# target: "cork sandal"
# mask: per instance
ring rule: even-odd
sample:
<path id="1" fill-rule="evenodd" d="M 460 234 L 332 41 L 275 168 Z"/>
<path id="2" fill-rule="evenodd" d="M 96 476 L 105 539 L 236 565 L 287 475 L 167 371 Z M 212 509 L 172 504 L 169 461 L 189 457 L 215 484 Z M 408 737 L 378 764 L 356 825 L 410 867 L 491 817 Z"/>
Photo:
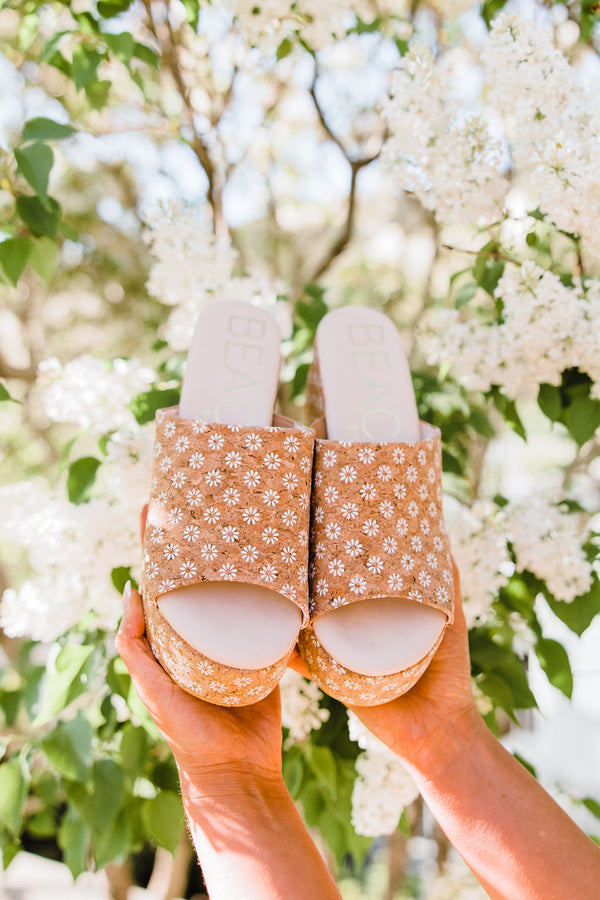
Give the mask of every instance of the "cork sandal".
<path id="1" fill-rule="evenodd" d="M 280 334 L 272 315 L 245 303 L 222 303 L 207 308 L 199 319 L 190 350 L 179 407 L 158 411 L 152 488 L 144 545 L 142 589 L 147 635 L 154 654 L 175 682 L 191 694 L 221 706 L 241 706 L 256 702 L 269 694 L 280 680 L 301 626 L 308 621 L 308 536 L 311 474 L 314 434 L 290 420 L 272 416 L 278 384 Z"/>
<path id="2" fill-rule="evenodd" d="M 442 639 L 445 626 L 452 621 L 452 569 L 442 510 L 440 432 L 419 420 L 408 366 L 397 330 L 385 315 L 365 308 L 351 307 L 330 312 L 319 325 L 307 392 L 308 413 L 315 418 L 316 442 L 313 475 L 310 559 L 311 624 L 299 636 L 299 649 L 311 674 L 325 692 L 347 704 L 368 706 L 381 704 L 409 690 L 424 673 Z"/>

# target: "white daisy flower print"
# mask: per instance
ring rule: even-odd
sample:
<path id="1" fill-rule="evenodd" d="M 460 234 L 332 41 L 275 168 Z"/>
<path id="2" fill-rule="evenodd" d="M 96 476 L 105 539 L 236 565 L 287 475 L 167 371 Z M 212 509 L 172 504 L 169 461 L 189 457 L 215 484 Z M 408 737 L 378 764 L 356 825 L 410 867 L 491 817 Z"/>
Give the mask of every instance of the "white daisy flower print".
<path id="1" fill-rule="evenodd" d="M 362 529 L 365 535 L 369 537 L 373 537 L 377 535 L 379 531 L 380 527 L 378 522 L 374 519 L 367 519 L 363 524 Z"/>
<path id="2" fill-rule="evenodd" d="M 297 596 L 297 592 L 294 586 L 288 583 L 285 584 L 280 587 L 280 593 L 285 596 L 290 600 L 295 601 Z"/>
<path id="3" fill-rule="evenodd" d="M 357 471 L 355 467 L 351 465 L 345 465 L 340 471 L 339 476 L 342 483 L 346 484 L 353 483 L 357 478 Z"/>
<path id="4" fill-rule="evenodd" d="M 296 475 L 292 473 L 285 473 L 282 479 L 284 486 L 287 490 L 293 490 L 297 487 L 298 483 L 298 479 Z"/>
<path id="5" fill-rule="evenodd" d="M 407 554 L 403 554 L 400 560 L 400 564 L 403 569 L 409 572 L 414 568 L 415 560 L 411 555 Z"/>
<path id="6" fill-rule="evenodd" d="M 209 436 L 208 441 L 208 445 L 211 450 L 221 450 L 224 444 L 225 439 L 223 435 L 218 433 L 214 433 Z"/>
<path id="7" fill-rule="evenodd" d="M 442 539 L 438 536 L 435 536 L 433 541 L 434 549 L 438 551 L 439 552 L 443 550 L 443 543 Z"/>
<path id="8" fill-rule="evenodd" d="M 362 576 L 358 575 L 354 575 L 351 579 L 349 583 L 349 587 L 352 593 L 359 596 L 365 593 L 367 585 L 366 579 Z"/>
<path id="9" fill-rule="evenodd" d="M 323 475 L 320 471 L 315 473 L 314 478 L 314 482 L 315 486 L 319 487 L 322 483 L 323 479 Z"/>
<path id="10" fill-rule="evenodd" d="M 227 543 L 232 543 L 236 542 L 239 538 L 239 529 L 231 525 L 227 525 L 222 527 L 221 532 L 222 539 Z"/>
<path id="11" fill-rule="evenodd" d="M 330 602 L 330 608 L 338 608 L 343 605 L 346 601 L 345 596 L 335 596 Z"/>
<path id="12" fill-rule="evenodd" d="M 404 581 L 401 575 L 395 573 L 390 575 L 387 582 L 387 585 L 390 590 L 395 591 L 402 589 Z"/>
<path id="13" fill-rule="evenodd" d="M 198 540 L 200 533 L 199 527 L 195 524 L 190 524 L 185 527 L 183 532 L 183 536 L 186 541 L 192 543 Z"/>
<path id="14" fill-rule="evenodd" d="M 414 600 L 418 602 L 422 602 L 422 595 L 420 591 L 415 588 L 414 588 L 410 590 L 408 594 L 408 598 Z"/>
<path id="15" fill-rule="evenodd" d="M 202 498 L 202 494 L 200 489 L 195 488 L 189 490 L 186 495 L 186 499 L 188 506 L 192 507 L 196 507 L 201 505 Z"/>
<path id="16" fill-rule="evenodd" d="M 381 515 L 385 518 L 391 518 L 394 512 L 394 508 L 391 502 L 386 500 L 380 503 L 379 507 L 379 511 Z"/>
<path id="17" fill-rule="evenodd" d="M 326 554 L 326 547 L 324 543 L 320 542 L 315 546 L 314 551 L 315 558 L 320 560 L 324 558 Z"/>
<path id="18" fill-rule="evenodd" d="M 423 543 L 421 538 L 415 535 L 411 539 L 410 544 L 412 550 L 418 553 L 423 549 Z"/>
<path id="19" fill-rule="evenodd" d="M 175 443 L 175 448 L 178 452 L 182 452 L 186 450 L 189 446 L 189 438 L 186 436 L 180 436 Z"/>
<path id="20" fill-rule="evenodd" d="M 377 556 L 370 556 L 366 564 L 368 571 L 372 574 L 379 575 L 383 570 L 384 564 L 382 558 Z"/>
<path id="21" fill-rule="evenodd" d="M 435 520 L 437 516 L 438 512 L 438 508 L 434 502 L 430 502 L 428 505 L 427 510 L 428 515 Z M 440 525 L 443 531 L 445 531 L 445 526 L 442 518 L 440 521 Z"/>
<path id="22" fill-rule="evenodd" d="M 329 562 L 328 568 L 330 573 L 334 576 L 340 576 L 344 573 L 345 569 L 345 565 L 342 560 L 338 559 L 334 559 Z"/>
<path id="23" fill-rule="evenodd" d="M 325 489 L 324 496 L 325 502 L 329 504 L 335 503 L 338 497 L 339 492 L 335 487 L 330 486 Z"/>
<path id="24" fill-rule="evenodd" d="M 394 462 L 398 465 L 403 464 L 405 460 L 405 452 L 403 448 L 394 448 L 392 455 Z"/>
<path id="25" fill-rule="evenodd" d="M 299 464 L 300 467 L 303 472 L 309 472 L 312 467 L 312 457 L 305 456 L 300 459 Z"/>
<path id="26" fill-rule="evenodd" d="M 262 497 L 263 503 L 265 503 L 268 507 L 273 508 L 277 506 L 280 501 L 279 495 L 277 491 L 271 489 L 264 492 Z"/>
<path id="27" fill-rule="evenodd" d="M 425 519 L 420 523 L 420 528 L 421 532 L 425 535 L 428 535 L 431 531 L 431 526 L 429 520 Z"/>
<path id="28" fill-rule="evenodd" d="M 161 461 L 160 466 L 160 470 L 163 472 L 168 472 L 172 467 L 172 458 L 169 456 L 165 456 Z"/>
<path id="29" fill-rule="evenodd" d="M 223 494 L 223 500 L 226 505 L 230 506 L 237 505 L 240 499 L 240 493 L 236 488 L 231 487 L 226 489 Z"/>
<path id="30" fill-rule="evenodd" d="M 277 529 L 271 526 L 269 526 L 263 530 L 262 535 L 262 540 L 268 545 L 272 545 L 278 542 L 279 538 L 279 533 Z"/>
<path id="31" fill-rule="evenodd" d="M 188 461 L 188 465 L 193 469 L 200 469 L 204 462 L 204 454 L 200 452 L 194 452 L 190 457 Z"/>
<path id="32" fill-rule="evenodd" d="M 281 517 L 283 524 L 287 527 L 291 527 L 295 525 L 297 521 L 297 514 L 292 510 L 287 509 L 282 512 Z"/>
<path id="33" fill-rule="evenodd" d="M 220 512 L 216 506 L 210 506 L 205 510 L 203 515 L 208 524 L 215 524 L 219 521 L 220 517 Z"/>
<path id="34" fill-rule="evenodd" d="M 175 559 L 179 555 L 180 551 L 179 546 L 175 542 L 170 542 L 164 547 L 163 553 L 166 559 L 169 560 Z"/>
<path id="35" fill-rule="evenodd" d="M 405 536 L 408 531 L 408 524 L 407 519 L 401 518 L 397 520 L 396 529 L 401 536 Z"/>
<path id="36" fill-rule="evenodd" d="M 358 540 L 354 539 L 350 539 L 345 542 L 344 548 L 346 553 L 353 558 L 358 557 L 363 551 L 363 547 L 362 543 Z"/>
<path id="37" fill-rule="evenodd" d="M 183 517 L 183 510 L 177 507 L 173 507 L 169 512 L 167 520 L 169 524 L 178 524 L 182 521 Z"/>
<path id="38" fill-rule="evenodd" d="M 162 442 L 157 440 L 155 443 L 154 449 L 154 453 L 155 457 L 159 458 L 161 454 L 163 449 Z"/>
<path id="39" fill-rule="evenodd" d="M 252 545 L 245 545 L 240 551 L 242 559 L 246 562 L 255 562 L 258 557 L 258 551 L 256 547 Z"/>
<path id="40" fill-rule="evenodd" d="M 157 577 L 159 573 L 159 568 L 157 562 L 152 562 L 154 563 L 149 563 L 146 567 L 146 578 L 153 579 Z"/>
<path id="41" fill-rule="evenodd" d="M 424 465 L 426 463 L 427 457 L 425 450 L 421 449 L 417 452 L 417 458 L 418 462 L 420 465 Z"/>
<path id="42" fill-rule="evenodd" d="M 181 488 L 185 483 L 187 479 L 185 475 L 181 472 L 176 472 L 171 478 L 171 482 L 175 488 Z"/>
<path id="43" fill-rule="evenodd" d="M 277 452 L 270 451 L 265 454 L 263 462 L 266 467 L 271 470 L 277 470 L 281 465 L 281 458 Z"/>
<path id="44" fill-rule="evenodd" d="M 220 568 L 218 572 L 219 577 L 225 580 L 234 580 L 237 576 L 237 569 L 235 565 L 231 563 L 224 563 Z"/>
<path id="45" fill-rule="evenodd" d="M 384 551 L 388 554 L 394 554 L 397 550 L 397 540 L 392 537 L 385 537 L 383 543 L 383 547 Z"/>
<path id="46" fill-rule="evenodd" d="M 156 544 L 162 542 L 165 536 L 165 530 L 162 528 L 154 527 L 152 531 L 151 539 L 151 543 Z"/>
<path id="47" fill-rule="evenodd" d="M 180 566 L 180 575 L 184 578 L 192 578 L 196 576 L 198 571 L 197 564 L 192 561 L 186 561 Z"/>
<path id="48" fill-rule="evenodd" d="M 297 551 L 292 546 L 287 546 L 281 549 L 281 555 L 284 562 L 288 564 L 292 563 L 296 560 L 297 556 Z"/>
<path id="49" fill-rule="evenodd" d="M 416 516 L 417 515 L 419 510 L 418 505 L 415 501 L 410 501 L 407 507 L 408 514 L 412 517 Z"/>
<path id="50" fill-rule="evenodd" d="M 259 473 L 255 470 L 251 469 L 244 473 L 243 480 L 247 487 L 253 488 L 257 486 L 261 482 L 261 477 Z"/>
<path id="51" fill-rule="evenodd" d="M 242 459 L 241 454 L 236 451 L 229 451 L 225 456 L 225 464 L 230 468 L 236 470 L 241 465 Z"/>
<path id="52" fill-rule="evenodd" d="M 262 566 L 260 570 L 260 575 L 263 581 L 270 583 L 274 582 L 277 577 L 278 573 L 276 568 L 272 563 L 267 563 Z"/>
<path id="53" fill-rule="evenodd" d="M 344 519 L 349 520 L 353 520 L 358 517 L 359 512 L 357 504 L 353 502 L 348 502 L 343 504 L 341 508 L 341 514 Z"/>
<path id="54" fill-rule="evenodd" d="M 249 507 L 244 509 L 242 513 L 242 518 L 245 523 L 252 525 L 257 523 L 260 518 L 260 514 L 258 509 L 253 507 Z"/>
<path id="55" fill-rule="evenodd" d="M 442 578 L 446 583 L 450 583 L 452 580 L 451 562 L 448 560 L 447 564 L 449 568 L 443 569 L 442 574 Z"/>
<path id="56" fill-rule="evenodd" d="M 315 593 L 319 596 L 324 596 L 327 592 L 329 588 L 328 582 L 324 579 L 318 579 L 315 589 Z"/>
<path id="57" fill-rule="evenodd" d="M 164 432 L 167 437 L 172 437 L 175 433 L 176 427 L 175 423 L 171 422 L 168 422 L 165 426 Z"/>
<path id="58" fill-rule="evenodd" d="M 389 482 L 392 477 L 392 470 L 390 466 L 386 465 L 380 465 L 377 470 L 377 477 L 380 481 L 385 482 Z"/>
<path id="59" fill-rule="evenodd" d="M 371 464 L 375 459 L 375 453 L 373 449 L 368 447 L 363 447 L 358 449 L 358 457 L 361 463 L 366 464 L 364 465 Z"/>
<path id="60" fill-rule="evenodd" d="M 159 586 L 159 592 L 164 593 L 173 590 L 177 585 L 174 579 L 164 579 Z"/>
<path id="61" fill-rule="evenodd" d="M 442 586 L 438 586 L 435 591 L 435 598 L 438 603 L 444 603 L 448 602 L 449 598 L 449 593 L 447 589 Z"/>
<path id="62" fill-rule="evenodd" d="M 333 540 L 338 539 L 341 534 L 341 528 L 337 522 L 331 522 L 326 525 L 325 529 L 325 533 L 328 539 Z"/>
<path id="63" fill-rule="evenodd" d="M 208 427 L 207 423 L 196 419 L 192 425 L 192 430 L 195 435 L 207 432 Z M 205 409 L 201 412 L 208 418 L 208 410 Z"/>
<path id="64" fill-rule="evenodd" d="M 161 491 L 156 497 L 156 501 L 159 505 L 164 506 L 165 506 L 168 500 L 168 497 L 166 491 Z"/>
<path id="65" fill-rule="evenodd" d="M 317 506 L 314 511 L 314 521 L 318 524 L 322 523 L 324 519 L 325 513 L 323 507 Z"/>
<path id="66" fill-rule="evenodd" d="M 394 488 L 394 497 L 399 500 L 405 500 L 407 493 L 407 489 L 405 483 L 397 483 Z"/>
<path id="67" fill-rule="evenodd" d="M 284 442 L 284 446 L 287 451 L 291 453 L 298 451 L 300 445 L 298 437 L 294 435 L 290 435 L 285 438 Z"/>
<path id="68" fill-rule="evenodd" d="M 214 667 L 209 660 L 205 659 L 198 659 L 195 663 L 198 669 L 198 671 L 205 675 L 211 675 L 214 671 Z"/>
<path id="69" fill-rule="evenodd" d="M 407 470 L 406 475 L 407 480 L 411 483 L 414 483 L 418 477 L 418 473 L 416 467 L 410 465 Z"/>
<path id="70" fill-rule="evenodd" d="M 435 553 L 429 552 L 426 557 L 426 562 L 430 569 L 434 569 L 438 568 L 439 564 L 439 560 Z"/>
<path id="71" fill-rule="evenodd" d="M 254 432 L 248 434 L 245 439 L 245 444 L 246 448 L 252 451 L 258 450 L 262 445 L 262 439 L 260 435 Z"/>
<path id="72" fill-rule="evenodd" d="M 418 493 L 419 499 L 423 501 L 426 500 L 429 494 L 429 490 L 425 484 L 421 484 L 418 489 Z"/>
<path id="73" fill-rule="evenodd" d="M 324 452 L 323 456 L 322 463 L 325 468 L 331 468 L 336 465 L 337 459 L 337 455 L 334 450 L 329 449 Z"/>
<path id="74" fill-rule="evenodd" d="M 363 500 L 371 500 L 375 498 L 376 494 L 376 490 L 375 486 L 369 483 L 364 483 L 361 487 L 359 491 L 360 495 Z"/>
<path id="75" fill-rule="evenodd" d="M 421 570 L 418 576 L 420 584 L 425 588 L 430 587 L 432 580 L 430 573 L 424 570 Z"/>
<path id="76" fill-rule="evenodd" d="M 223 477 L 221 472 L 217 469 L 211 469 L 205 476 L 205 480 L 210 487 L 218 486 L 221 482 Z"/>

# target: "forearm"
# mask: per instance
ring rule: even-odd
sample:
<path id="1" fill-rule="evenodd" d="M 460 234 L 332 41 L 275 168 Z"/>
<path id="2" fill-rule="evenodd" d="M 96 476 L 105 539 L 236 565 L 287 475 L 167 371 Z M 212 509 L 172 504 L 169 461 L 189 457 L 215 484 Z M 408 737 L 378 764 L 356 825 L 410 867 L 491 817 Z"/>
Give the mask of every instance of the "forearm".
<path id="1" fill-rule="evenodd" d="M 315 844 L 310 837 L 282 780 L 274 777 L 222 774 L 208 782 L 204 779 L 194 779 L 180 771 L 183 802 L 190 830 L 211 900 L 233 900 L 238 897 L 247 900 L 303 900 L 310 895 L 323 900 L 340 900 L 340 895 Z"/>
<path id="2" fill-rule="evenodd" d="M 423 753 L 410 767 L 426 802 L 450 841 L 494 900 L 563 900 L 566 896 L 590 900 L 600 893 L 600 849 L 582 832 L 520 763 L 514 759 L 488 731 L 480 720 L 467 715 L 462 724 L 449 730 L 437 744 L 437 752 Z"/>

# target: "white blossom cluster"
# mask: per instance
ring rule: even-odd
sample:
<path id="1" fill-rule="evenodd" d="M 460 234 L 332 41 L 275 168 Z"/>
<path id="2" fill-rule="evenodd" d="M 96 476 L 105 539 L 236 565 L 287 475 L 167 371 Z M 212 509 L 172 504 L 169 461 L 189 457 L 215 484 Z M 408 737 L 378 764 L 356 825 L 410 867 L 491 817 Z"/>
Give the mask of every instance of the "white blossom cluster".
<path id="1" fill-rule="evenodd" d="M 540 383 L 560 384 L 562 371 L 575 366 L 588 373 L 594 382 L 600 381 L 600 285 L 594 281 L 584 289 L 579 280 L 572 288 L 564 285 L 555 273 L 541 268 L 532 261 L 526 261 L 520 266 L 508 264 L 494 294 L 503 303 L 502 322 L 487 323 L 478 315 L 468 318 L 464 310 L 436 310 L 424 319 L 420 331 L 423 348 L 430 365 L 449 364 L 457 380 L 468 389 L 486 391 L 493 385 L 499 386 L 506 395 L 512 398 L 535 391 Z"/>
<path id="2" fill-rule="evenodd" d="M 350 738 L 358 743 L 363 751 L 357 758 L 356 765 L 357 777 L 354 784 L 352 798 L 352 823 L 357 833 L 365 836 L 374 837 L 394 832 L 405 807 L 411 804 L 418 795 L 418 789 L 405 767 L 394 753 L 373 735 L 361 722 L 354 713 L 348 712 Z"/>
<path id="3" fill-rule="evenodd" d="M 329 717 L 329 710 L 320 707 L 320 701 L 323 695 L 314 681 L 308 681 L 295 671 L 287 668 L 280 683 L 282 710 L 282 725 L 289 730 L 289 742 L 294 743 L 300 743 L 306 740 L 313 730 L 318 730 Z"/>
<path id="4" fill-rule="evenodd" d="M 107 445 L 108 458 L 98 472 L 99 492 L 89 502 L 78 505 L 67 502 L 62 485 L 55 491 L 36 484 L 24 482 L 0 488 L 0 504 L 4 512 L 0 524 L 0 541 L 21 546 L 26 549 L 32 574 L 19 588 L 6 590 L 0 604 L 0 625 L 9 637 L 25 637 L 47 642 L 54 640 L 93 612 L 95 625 L 110 631 L 115 630 L 122 608 L 121 600 L 111 581 L 112 568 L 132 566 L 132 575 L 139 579 L 139 513 L 149 491 L 152 455 L 152 425 L 133 432 L 120 432 L 113 435 Z"/>
<path id="5" fill-rule="evenodd" d="M 512 544 L 519 571 L 527 570 L 546 582 L 549 590 L 559 600 L 570 602 L 590 589 L 592 581 L 592 568 L 581 546 L 587 538 L 587 530 L 582 516 L 571 513 L 562 512 L 555 502 L 556 498 L 534 493 L 518 502 L 513 502 L 504 508 L 504 528 L 508 539 Z"/>
<path id="6" fill-rule="evenodd" d="M 488 619 L 499 588 L 506 584 L 512 565 L 507 547 L 505 535 L 498 517 L 498 508 L 491 502 L 477 501 L 469 508 L 448 497 L 445 504 L 452 550 L 460 575 L 465 617 L 469 628 Z"/>
<path id="7" fill-rule="evenodd" d="M 382 164 L 400 187 L 415 194 L 426 208 L 434 211 L 437 219 L 444 223 L 464 222 L 470 225 L 493 222 L 501 214 L 508 182 L 500 172 L 501 146 L 492 136 L 482 116 L 465 117 L 459 97 L 455 93 L 456 82 L 464 63 L 464 53 L 449 51 L 436 61 L 426 45 L 413 44 L 393 74 L 390 95 L 382 104 L 390 135 L 382 150 Z"/>
<path id="8" fill-rule="evenodd" d="M 452 857 L 444 865 L 436 880 L 428 889 L 428 900 L 488 900 L 488 895 L 465 864 L 459 859 Z"/>
<path id="9" fill-rule="evenodd" d="M 161 334 L 173 350 L 178 352 L 189 350 L 197 318 L 203 309 L 212 302 L 233 300 L 247 302 L 268 310 L 276 316 L 284 338 L 291 332 L 291 314 L 286 303 L 278 299 L 283 291 L 282 285 L 256 273 L 241 275 L 233 274 L 238 255 L 228 237 L 218 237 L 211 233 L 206 225 L 195 214 L 179 212 L 161 218 L 152 223 L 145 234 L 154 260 L 147 284 L 149 292 L 161 302 L 173 308 Z"/>
<path id="10" fill-rule="evenodd" d="M 494 21 L 482 58 L 487 103 L 502 115 L 513 164 L 517 173 L 526 173 L 527 189 L 536 205 L 561 229 L 581 235 L 584 243 L 593 254 L 600 255 L 600 237 L 597 226 L 600 210 L 600 184 L 597 174 L 597 149 L 600 136 L 600 98 L 595 83 L 580 80 L 577 70 L 554 44 L 552 33 L 538 23 L 513 15 L 500 14 Z"/>
<path id="11" fill-rule="evenodd" d="M 46 414 L 51 421 L 78 425 L 82 429 L 102 434 L 121 429 L 138 428 L 135 419 L 128 406 L 130 400 L 138 394 L 147 390 L 154 380 L 155 376 L 151 368 L 144 366 L 137 360 L 114 359 L 111 365 L 85 354 L 63 365 L 55 358 L 46 359 L 39 365 L 36 382 L 36 393 Z"/>

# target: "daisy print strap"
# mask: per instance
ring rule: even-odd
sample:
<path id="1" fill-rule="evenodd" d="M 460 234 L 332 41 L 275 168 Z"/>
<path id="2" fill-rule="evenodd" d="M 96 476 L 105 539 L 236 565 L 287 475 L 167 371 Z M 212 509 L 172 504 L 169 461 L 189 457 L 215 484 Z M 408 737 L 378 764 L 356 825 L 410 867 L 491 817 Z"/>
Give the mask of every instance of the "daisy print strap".
<path id="1" fill-rule="evenodd" d="M 180 407 L 158 411 L 152 487 L 145 535 L 142 589 L 151 648 L 172 677 L 188 691 L 221 705 L 241 705 L 259 700 L 276 686 L 308 610 L 307 564 L 310 487 L 314 434 L 290 421 L 273 417 L 279 358 L 278 329 L 270 315 L 247 304 L 220 304 L 217 316 L 212 308 L 200 318 L 190 352 Z M 245 409 L 249 423 L 208 421 L 223 412 L 231 419 L 240 419 Z M 203 385 L 221 379 L 226 402 L 213 387 L 205 392 Z"/>
<path id="2" fill-rule="evenodd" d="M 309 380 L 308 396 L 312 411 L 325 415 L 317 430 L 313 476 L 310 563 L 311 627 L 300 636 L 302 653 L 311 671 L 325 690 L 346 702 L 369 705 L 387 700 L 409 689 L 422 674 L 442 638 L 445 625 L 452 620 L 452 569 L 442 507 L 440 431 L 419 421 L 409 371 L 397 330 L 386 316 L 368 309 L 346 308 L 327 315 L 318 329 L 315 359 Z"/>

